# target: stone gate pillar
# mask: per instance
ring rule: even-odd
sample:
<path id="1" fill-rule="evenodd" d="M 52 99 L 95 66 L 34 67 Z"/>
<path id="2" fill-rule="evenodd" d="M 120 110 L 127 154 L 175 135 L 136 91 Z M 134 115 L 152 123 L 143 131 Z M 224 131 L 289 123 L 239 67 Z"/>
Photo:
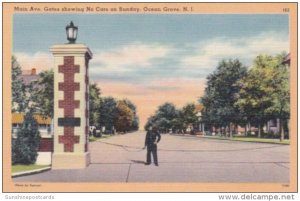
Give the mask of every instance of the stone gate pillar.
<path id="1" fill-rule="evenodd" d="M 90 162 L 90 154 L 88 149 L 89 125 L 89 102 L 88 104 L 89 92 L 88 61 L 92 58 L 92 54 L 88 47 L 83 44 L 62 44 L 52 46 L 50 49 L 54 57 L 54 151 L 52 155 L 52 169 L 73 169 L 84 168 L 88 166 Z"/>

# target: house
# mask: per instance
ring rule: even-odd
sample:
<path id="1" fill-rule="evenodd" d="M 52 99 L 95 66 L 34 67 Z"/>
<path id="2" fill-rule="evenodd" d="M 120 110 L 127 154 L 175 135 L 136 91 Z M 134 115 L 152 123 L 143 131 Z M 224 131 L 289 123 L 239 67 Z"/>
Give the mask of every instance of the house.
<path id="1" fill-rule="evenodd" d="M 39 114 L 34 114 L 33 116 L 36 121 L 38 125 L 38 129 L 40 133 L 40 141 L 37 160 L 35 164 L 43 165 L 47 165 L 51 164 L 51 155 L 53 151 L 53 126 L 52 119 L 49 117 L 45 117 Z M 24 113 L 12 113 L 12 137 L 16 137 L 16 134 L 18 130 L 22 125 L 24 121 L 24 117 L 25 117 Z M 21 78 L 26 86 L 33 82 L 38 80 L 39 76 L 36 72 L 36 71 L 35 67 L 30 70 L 23 70 L 22 73 Z"/>
<path id="2" fill-rule="evenodd" d="M 195 109 L 196 115 L 198 119 L 198 129 L 197 129 L 200 133 L 205 135 L 205 125 L 203 121 L 202 120 L 202 116 L 203 116 L 202 112 L 203 108 L 204 108 L 202 104 L 197 104 L 196 106 L 195 104 Z"/>
<path id="3" fill-rule="evenodd" d="M 37 160 L 35 164 L 43 165 L 47 165 L 51 164 L 51 155 L 53 151 L 53 128 L 52 119 L 49 117 L 42 117 L 44 116 L 38 114 L 34 114 L 33 116 L 36 121 L 38 125 L 38 129 L 40 133 L 40 141 Z M 16 138 L 16 134 L 18 130 L 19 129 L 20 129 L 24 121 L 25 114 L 21 113 L 12 113 L 12 137 Z"/>
<path id="4" fill-rule="evenodd" d="M 47 137 L 52 136 L 52 125 L 51 127 L 52 119 L 49 117 L 44 117 L 41 115 L 37 114 L 33 115 L 33 116 L 36 121 L 38 125 L 38 129 L 40 133 L 41 137 Z M 22 125 L 24 121 L 24 117 L 25 117 L 24 113 L 12 113 L 12 133 L 15 134 Z"/>
<path id="5" fill-rule="evenodd" d="M 23 70 L 22 73 L 21 78 L 23 81 L 25 85 L 27 85 L 34 81 L 38 80 L 39 76 L 38 74 L 37 76 L 36 70 L 37 69 L 33 68 L 30 70 Z"/>

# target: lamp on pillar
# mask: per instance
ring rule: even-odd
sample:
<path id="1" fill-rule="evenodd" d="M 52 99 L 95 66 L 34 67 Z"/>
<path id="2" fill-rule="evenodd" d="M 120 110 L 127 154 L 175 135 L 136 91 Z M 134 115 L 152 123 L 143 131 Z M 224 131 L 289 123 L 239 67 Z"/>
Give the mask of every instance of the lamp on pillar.
<path id="1" fill-rule="evenodd" d="M 78 31 L 78 27 L 71 21 L 69 25 L 66 26 L 66 32 L 69 43 L 65 44 L 59 44 L 53 45 L 50 49 L 54 57 L 54 118 L 54 148 L 52 156 L 52 169 L 78 169 L 87 167 L 90 162 L 90 155 L 88 146 L 89 116 L 89 80 L 88 67 L 89 61 L 92 57 L 92 53 L 86 45 L 75 43 Z"/>
<path id="2" fill-rule="evenodd" d="M 67 38 L 68 39 L 70 44 L 74 44 L 77 38 L 78 28 L 76 25 L 75 27 L 72 21 L 71 21 L 69 25 L 66 26 L 66 30 Z"/>

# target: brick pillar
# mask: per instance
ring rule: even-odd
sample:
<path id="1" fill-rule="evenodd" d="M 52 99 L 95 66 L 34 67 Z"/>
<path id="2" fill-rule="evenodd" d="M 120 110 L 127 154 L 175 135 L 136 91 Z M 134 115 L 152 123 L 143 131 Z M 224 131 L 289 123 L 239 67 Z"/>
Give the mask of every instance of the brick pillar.
<path id="1" fill-rule="evenodd" d="M 88 47 L 82 44 L 63 44 L 61 45 L 53 45 L 50 49 L 54 57 L 54 150 L 52 156 L 52 169 L 75 169 L 84 168 L 88 166 L 90 162 L 90 154 L 88 150 L 88 131 L 89 123 L 88 106 L 89 88 L 88 65 L 89 60 L 92 58 L 92 54 Z"/>

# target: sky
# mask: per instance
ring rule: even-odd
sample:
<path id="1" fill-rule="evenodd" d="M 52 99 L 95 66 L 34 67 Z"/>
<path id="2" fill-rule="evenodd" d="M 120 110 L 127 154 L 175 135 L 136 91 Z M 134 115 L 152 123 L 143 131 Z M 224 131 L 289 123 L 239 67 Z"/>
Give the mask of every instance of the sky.
<path id="1" fill-rule="evenodd" d="M 77 43 L 87 44 L 93 53 L 93 58 L 90 62 L 89 74 L 91 82 L 96 82 L 101 89 L 102 96 L 112 96 L 119 99 L 127 98 L 136 105 L 140 119 L 140 127 L 142 128 L 150 115 L 154 114 L 158 106 L 166 102 L 172 102 L 179 108 L 188 103 L 195 103 L 203 95 L 207 76 L 214 71 L 219 62 L 223 59 L 238 59 L 245 65 L 250 68 L 256 56 L 260 54 L 277 54 L 283 51 L 289 52 L 289 20 L 288 15 L 280 14 L 236 14 L 232 15 L 226 14 L 143 14 L 129 15 L 125 14 L 15 14 L 13 20 L 13 53 L 23 69 L 30 69 L 34 67 L 39 72 L 53 68 L 53 58 L 49 50 L 52 45 L 66 43 L 65 27 L 71 20 L 79 27 Z"/>

